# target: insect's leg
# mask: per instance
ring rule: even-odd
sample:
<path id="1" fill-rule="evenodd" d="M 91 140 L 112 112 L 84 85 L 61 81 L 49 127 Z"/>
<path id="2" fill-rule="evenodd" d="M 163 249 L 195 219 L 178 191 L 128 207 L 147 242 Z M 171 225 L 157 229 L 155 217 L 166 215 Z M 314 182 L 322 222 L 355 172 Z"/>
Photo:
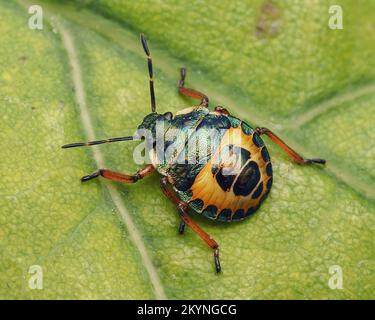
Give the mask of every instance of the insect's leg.
<path id="1" fill-rule="evenodd" d="M 186 69 L 181 67 L 180 71 L 181 77 L 178 84 L 178 89 L 181 94 L 195 99 L 201 100 L 201 101 L 200 105 L 203 106 L 208 107 L 209 99 L 206 95 L 196 90 L 184 87 L 184 85 L 186 74 Z"/>
<path id="2" fill-rule="evenodd" d="M 188 207 L 187 203 L 180 200 L 176 195 L 168 186 L 169 183 L 167 178 L 163 177 L 160 182 L 163 193 L 175 204 L 178 211 L 183 222 L 191 228 L 202 240 L 206 242 L 207 245 L 213 249 L 214 253 L 214 259 L 216 272 L 219 273 L 221 270 L 219 258 L 219 246 L 217 242 L 208 234 L 203 230 L 189 217 L 187 213 Z"/>
<path id="3" fill-rule="evenodd" d="M 132 175 L 128 175 L 120 173 L 105 169 L 100 169 L 90 175 L 85 176 L 81 178 L 82 183 L 98 177 L 101 176 L 107 179 L 114 181 L 126 183 L 134 183 L 143 178 L 151 173 L 155 170 L 153 166 L 150 164 L 137 171 L 136 174 Z"/>
<path id="4" fill-rule="evenodd" d="M 221 106 L 216 106 L 214 109 L 214 111 L 219 112 L 217 113 L 223 114 L 227 116 L 231 115 L 230 114 L 229 111 L 225 108 Z"/>
<path id="5" fill-rule="evenodd" d="M 295 151 L 291 148 L 275 134 L 270 130 L 266 128 L 261 128 L 257 127 L 259 128 L 255 128 L 255 133 L 259 135 L 265 134 L 274 142 L 279 146 L 296 162 L 300 164 L 325 164 L 327 160 L 321 159 L 305 159 Z"/>

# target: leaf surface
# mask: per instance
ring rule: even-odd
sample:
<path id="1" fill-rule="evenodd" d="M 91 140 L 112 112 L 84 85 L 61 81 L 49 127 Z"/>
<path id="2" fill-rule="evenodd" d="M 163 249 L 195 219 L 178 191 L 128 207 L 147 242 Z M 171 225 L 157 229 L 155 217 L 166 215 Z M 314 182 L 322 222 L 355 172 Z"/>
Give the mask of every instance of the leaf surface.
<path id="1" fill-rule="evenodd" d="M 0 39 L 1 167 L 3 174 L 0 192 L 1 296 L 17 298 L 202 298 L 206 299 L 317 298 L 370 298 L 374 296 L 375 270 L 374 137 L 374 41 L 373 10 L 349 1 L 340 1 L 345 13 L 344 30 L 330 30 L 327 26 L 329 2 L 314 0 L 303 6 L 291 1 L 280 2 L 265 1 L 207 3 L 203 8 L 197 4 L 158 3 L 143 5 L 138 2 L 106 1 L 84 1 L 78 11 L 75 5 L 44 4 L 46 19 L 43 31 L 28 30 L 27 3 L 1 3 Z M 274 186 L 270 196 L 255 216 L 241 223 L 225 224 L 213 223 L 195 215 L 195 220 L 220 243 L 223 272 L 219 277 L 214 272 L 211 252 L 190 229 L 183 237 L 177 235 L 178 217 L 173 206 L 162 194 L 157 173 L 134 185 L 122 185 L 98 180 L 81 185 L 79 178 L 101 166 L 132 174 L 139 168 L 133 161 L 134 141 L 83 149 L 61 150 L 60 145 L 70 142 L 132 134 L 149 109 L 146 61 L 138 41 L 140 30 L 147 35 L 154 59 L 157 107 L 159 112 L 176 111 L 193 103 L 177 95 L 178 68 L 183 64 L 188 69 L 187 84 L 208 94 L 213 105 L 220 104 L 253 125 L 269 126 L 306 157 L 327 157 L 327 168 L 297 166 L 265 137 L 274 165 Z M 42 265 L 44 277 L 44 290 L 30 290 L 28 269 L 32 265 Z M 343 269 L 344 289 L 334 291 L 328 286 L 329 268 L 337 264 Z"/>

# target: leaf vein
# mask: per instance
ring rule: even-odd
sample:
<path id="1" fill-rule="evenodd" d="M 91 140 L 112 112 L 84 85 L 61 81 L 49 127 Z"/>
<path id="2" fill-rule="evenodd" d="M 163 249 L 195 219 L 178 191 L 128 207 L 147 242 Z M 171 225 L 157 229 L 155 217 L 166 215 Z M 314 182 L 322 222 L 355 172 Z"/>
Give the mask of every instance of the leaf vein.
<path id="1" fill-rule="evenodd" d="M 157 299 L 165 299 L 167 298 L 155 267 L 152 262 L 145 245 L 143 242 L 141 234 L 135 225 L 124 204 L 118 191 L 110 184 L 101 181 L 102 185 L 107 189 L 113 202 L 116 207 L 129 234 L 131 241 L 139 252 L 143 264 L 148 274 L 154 290 L 155 295 Z M 79 107 L 82 124 L 88 140 L 95 140 L 95 135 L 89 111 L 87 106 L 81 68 L 77 55 L 72 36 L 68 30 L 59 22 L 57 26 L 61 34 L 63 45 L 67 53 L 70 64 L 73 81 L 75 90 L 76 100 Z M 99 168 L 105 168 L 104 159 L 98 148 L 92 147 L 94 158 L 96 163 Z"/>

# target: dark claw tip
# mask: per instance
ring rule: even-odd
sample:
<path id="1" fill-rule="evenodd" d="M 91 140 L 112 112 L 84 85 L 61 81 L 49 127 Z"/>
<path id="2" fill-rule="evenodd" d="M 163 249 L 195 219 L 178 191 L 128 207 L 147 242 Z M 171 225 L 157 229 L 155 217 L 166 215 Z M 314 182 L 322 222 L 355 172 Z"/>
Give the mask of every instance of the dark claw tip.
<path id="1" fill-rule="evenodd" d="M 323 164 L 323 165 L 326 164 L 326 160 L 324 159 L 312 159 L 312 160 L 314 163 Z"/>
<path id="2" fill-rule="evenodd" d="M 70 143 L 72 144 L 67 144 L 60 147 L 64 149 L 66 148 L 81 147 L 87 145 L 84 143 Z"/>
<path id="3" fill-rule="evenodd" d="M 85 182 L 90 180 L 91 179 L 93 178 L 90 176 L 85 176 L 80 179 L 82 181 L 80 182 Z"/>
<path id="4" fill-rule="evenodd" d="M 306 159 L 304 163 L 307 164 L 320 164 L 324 165 L 326 164 L 326 160 L 324 159 Z"/>
<path id="5" fill-rule="evenodd" d="M 183 67 L 181 67 L 180 71 L 182 79 L 184 80 L 186 75 L 186 69 Z"/>
<path id="6" fill-rule="evenodd" d="M 99 172 L 96 172 L 96 173 L 82 177 L 81 180 L 81 182 L 85 182 L 98 177 L 99 176 Z"/>

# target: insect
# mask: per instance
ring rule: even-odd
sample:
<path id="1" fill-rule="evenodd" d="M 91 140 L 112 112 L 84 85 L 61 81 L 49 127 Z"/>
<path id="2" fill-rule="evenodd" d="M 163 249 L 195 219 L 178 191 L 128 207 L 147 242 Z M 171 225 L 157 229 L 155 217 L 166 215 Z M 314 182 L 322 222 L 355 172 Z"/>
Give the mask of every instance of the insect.
<path id="1" fill-rule="evenodd" d="M 224 108 L 218 105 L 212 112 L 208 109 L 209 99 L 206 95 L 196 90 L 185 87 L 186 68 L 180 68 L 181 77 L 178 84 L 178 90 L 180 94 L 201 101 L 198 105 L 177 112 L 175 116 L 170 112 L 162 114 L 157 113 L 154 89 L 153 70 L 152 58 L 145 38 L 142 33 L 140 39 L 147 58 L 151 104 L 151 113 L 145 116 L 138 129 L 147 129 L 154 133 L 157 123 L 162 123 L 164 127 L 164 137 L 175 128 L 182 134 L 188 133 L 188 141 L 194 136 L 201 142 L 210 141 L 211 147 L 211 152 L 204 155 L 204 162 L 196 152 L 187 150 L 187 142 L 179 145 L 178 154 L 196 157 L 195 162 L 175 162 L 176 152 L 167 155 L 165 161 L 158 161 L 160 156 L 154 142 L 149 149 L 150 163 L 132 175 L 125 174 L 102 168 L 91 174 L 80 178 L 83 183 L 100 176 L 110 180 L 126 183 L 134 183 L 157 171 L 162 175 L 160 185 L 163 192 L 175 205 L 180 218 L 178 233 L 183 234 L 187 224 L 213 251 L 216 272 L 221 272 L 219 257 L 219 244 L 208 234 L 197 225 L 187 212 L 191 210 L 216 221 L 229 222 L 242 220 L 252 215 L 259 207 L 271 190 L 273 179 L 272 165 L 269 154 L 261 136 L 265 134 L 288 154 L 290 158 L 301 165 L 314 164 L 325 164 L 325 159 L 305 159 L 285 143 L 274 133 L 270 129 L 259 127 L 253 128 L 244 121 L 233 116 Z M 61 148 L 68 148 L 95 145 L 136 139 L 135 135 L 81 143 L 66 144 Z M 164 144 L 171 143 L 166 140 Z"/>

